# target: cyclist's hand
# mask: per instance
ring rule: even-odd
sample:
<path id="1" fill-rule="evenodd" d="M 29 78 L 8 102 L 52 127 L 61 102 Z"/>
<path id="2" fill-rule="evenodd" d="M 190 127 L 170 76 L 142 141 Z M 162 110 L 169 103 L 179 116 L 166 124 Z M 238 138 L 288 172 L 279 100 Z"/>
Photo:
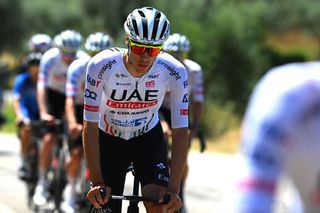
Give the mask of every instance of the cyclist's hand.
<path id="1" fill-rule="evenodd" d="M 188 134 L 188 138 L 190 142 L 193 138 L 196 138 L 199 130 L 198 128 L 193 128 L 189 129 Z"/>
<path id="2" fill-rule="evenodd" d="M 165 138 L 168 139 L 172 134 L 172 132 L 169 125 L 166 121 L 162 120 L 161 123 L 161 124 Z"/>
<path id="3" fill-rule="evenodd" d="M 109 187 L 101 186 L 95 186 L 91 188 L 87 194 L 87 198 L 93 206 L 97 209 L 103 208 L 102 207 L 103 205 L 108 202 L 110 194 L 111 194 L 111 188 Z M 106 192 L 106 194 L 103 198 L 100 191 L 100 189 L 103 187 L 104 187 Z"/>
<path id="4" fill-rule="evenodd" d="M 70 123 L 68 127 L 69 134 L 71 138 L 71 139 L 75 139 L 81 134 L 82 130 L 82 125 L 77 123 Z"/>
<path id="5" fill-rule="evenodd" d="M 55 118 L 55 117 L 49 114 L 42 114 L 41 116 L 41 120 L 48 122 L 50 124 L 54 124 Z"/>
<path id="6" fill-rule="evenodd" d="M 169 194 L 170 198 L 169 202 L 167 204 L 166 203 L 164 208 L 166 211 L 164 212 L 169 213 L 173 213 L 177 211 L 181 208 L 183 204 L 182 201 L 179 196 L 175 193 L 168 191 L 165 193 L 168 194 Z M 165 194 L 160 194 L 159 203 L 162 203 L 164 198 L 164 196 Z"/>

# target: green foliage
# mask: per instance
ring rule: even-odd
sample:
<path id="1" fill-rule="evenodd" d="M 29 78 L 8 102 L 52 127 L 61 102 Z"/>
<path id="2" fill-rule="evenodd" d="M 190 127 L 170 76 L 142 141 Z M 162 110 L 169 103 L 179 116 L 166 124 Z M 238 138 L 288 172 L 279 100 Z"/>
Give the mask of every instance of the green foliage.
<path id="1" fill-rule="evenodd" d="M 203 118 L 202 128 L 207 136 L 207 137 L 212 138 L 217 138 L 221 136 L 231 129 L 236 128 L 240 125 L 241 117 L 241 116 L 235 113 L 235 105 L 231 102 L 225 103 L 227 104 L 221 105 L 217 104 L 215 101 L 209 100 L 205 103 L 204 120 Z"/>
<path id="2" fill-rule="evenodd" d="M 206 116 L 205 123 L 205 128 L 211 128 L 214 122 L 214 134 L 219 134 L 227 128 L 228 124 L 233 125 L 232 116 L 238 117 L 243 114 L 250 92 L 260 76 L 271 66 L 298 60 L 303 60 L 309 54 L 302 50 L 286 53 L 267 48 L 265 44 L 267 36 L 276 32 L 280 33 L 292 29 L 301 29 L 318 39 L 318 45 L 320 49 L 320 12 L 319 14 L 320 1 L 316 0 L 267 0 L 175 0 L 174 5 L 168 0 L 159 1 L 137 0 L 53 0 L 0 0 L 0 7 L 1 29 L 0 51 L 10 51 L 15 50 L 15 54 L 22 55 L 26 50 L 28 40 L 34 33 L 47 33 L 52 36 L 66 29 L 74 29 L 80 31 L 85 38 L 90 33 L 98 31 L 104 31 L 112 35 L 116 46 L 124 46 L 124 35 L 123 24 L 127 16 L 133 9 L 144 6 L 153 6 L 164 12 L 170 20 L 172 33 L 177 32 L 187 35 L 191 43 L 190 57 L 201 65 L 204 71 L 206 98 L 206 112 L 211 116 Z"/>
<path id="3" fill-rule="evenodd" d="M 27 29 L 25 23 L 23 23 L 24 18 L 24 14 L 22 10 L 21 1 L 19 0 L 1 0 L 0 3 L 0 17 L 1 23 L 0 38 L 0 51 L 7 50 L 12 50 L 20 46 L 23 38 Z"/>
<path id="4" fill-rule="evenodd" d="M 6 122 L 0 129 L 0 131 L 10 133 L 14 133 L 16 132 L 15 117 L 14 111 L 13 109 L 12 102 L 5 102 L 4 106 L 4 110 L 3 112 L 5 116 L 6 120 Z"/>

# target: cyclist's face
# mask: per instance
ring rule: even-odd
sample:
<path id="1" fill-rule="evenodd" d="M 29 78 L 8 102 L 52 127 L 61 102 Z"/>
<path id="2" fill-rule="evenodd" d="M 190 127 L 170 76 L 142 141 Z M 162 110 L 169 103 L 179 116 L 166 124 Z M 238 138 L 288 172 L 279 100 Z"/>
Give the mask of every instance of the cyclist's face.
<path id="1" fill-rule="evenodd" d="M 155 56 L 150 56 L 150 53 L 147 51 L 141 54 L 141 53 L 138 54 L 133 51 L 129 43 L 129 40 L 126 40 L 126 42 L 128 46 L 128 62 L 127 66 L 131 67 L 137 72 L 142 74 L 148 72 L 148 71 L 152 65 L 158 54 L 154 55 Z"/>
<path id="2" fill-rule="evenodd" d="M 30 74 L 33 79 L 37 79 L 38 75 L 39 67 L 39 65 L 31 65 L 29 68 L 29 70 Z"/>
<path id="3" fill-rule="evenodd" d="M 76 59 L 76 54 L 77 53 L 73 52 L 62 51 L 62 58 L 65 63 L 69 65 Z"/>

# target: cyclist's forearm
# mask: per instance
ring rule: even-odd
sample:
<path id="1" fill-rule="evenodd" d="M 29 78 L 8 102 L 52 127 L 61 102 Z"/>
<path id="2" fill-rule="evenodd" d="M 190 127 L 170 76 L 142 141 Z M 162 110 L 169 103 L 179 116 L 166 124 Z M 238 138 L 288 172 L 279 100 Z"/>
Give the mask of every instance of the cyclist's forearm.
<path id="1" fill-rule="evenodd" d="M 196 128 L 199 128 L 200 123 L 203 112 L 203 103 L 201 102 L 193 102 L 192 105 L 192 118 L 191 129 L 192 127 Z"/>
<path id="2" fill-rule="evenodd" d="M 23 115 L 20 109 L 19 104 L 19 100 L 18 98 L 14 98 L 13 102 L 13 106 L 16 117 L 20 119 L 23 118 Z"/>
<path id="3" fill-rule="evenodd" d="M 73 97 L 67 97 L 66 100 L 65 110 L 66 112 L 66 117 L 68 124 L 72 124 L 76 123 L 75 110 L 74 101 Z"/>
<path id="4" fill-rule="evenodd" d="M 177 129 L 172 129 L 172 144 L 171 167 L 170 180 L 169 184 L 168 189 L 176 193 L 178 193 L 183 170 L 186 162 L 187 152 L 187 135 L 188 129 L 186 128 L 179 128 Z"/>
<path id="5" fill-rule="evenodd" d="M 103 182 L 102 174 L 101 173 L 100 156 L 99 139 L 98 124 L 93 122 L 84 121 L 83 136 L 83 146 L 85 155 L 90 173 L 90 178 L 93 185 L 102 184 Z"/>
<path id="6" fill-rule="evenodd" d="M 47 112 L 46 101 L 46 96 L 45 89 L 43 88 L 38 88 L 37 93 L 37 99 L 39 108 L 40 116 L 44 116 L 42 115 L 49 113 Z"/>

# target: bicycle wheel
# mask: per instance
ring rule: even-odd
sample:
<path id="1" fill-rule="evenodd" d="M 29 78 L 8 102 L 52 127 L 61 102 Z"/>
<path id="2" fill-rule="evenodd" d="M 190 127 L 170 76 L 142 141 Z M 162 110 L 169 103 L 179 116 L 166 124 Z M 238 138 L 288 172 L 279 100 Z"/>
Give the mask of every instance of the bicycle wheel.
<path id="1" fill-rule="evenodd" d="M 36 185 L 38 180 L 38 148 L 37 141 L 32 141 L 30 147 L 29 154 L 27 160 L 27 178 L 26 182 L 27 190 L 27 198 L 28 206 L 29 208 L 33 208 L 33 199 L 32 199 L 34 194 Z"/>
<path id="2" fill-rule="evenodd" d="M 54 171 L 53 186 L 54 186 L 53 191 L 54 200 L 55 208 L 56 210 L 60 210 L 60 206 L 62 199 L 62 195 L 64 188 L 66 184 L 66 180 L 65 161 L 65 156 L 64 151 L 57 146 L 56 148 L 59 150 L 56 150 L 57 154 L 56 156 L 57 158 L 57 166 Z"/>

